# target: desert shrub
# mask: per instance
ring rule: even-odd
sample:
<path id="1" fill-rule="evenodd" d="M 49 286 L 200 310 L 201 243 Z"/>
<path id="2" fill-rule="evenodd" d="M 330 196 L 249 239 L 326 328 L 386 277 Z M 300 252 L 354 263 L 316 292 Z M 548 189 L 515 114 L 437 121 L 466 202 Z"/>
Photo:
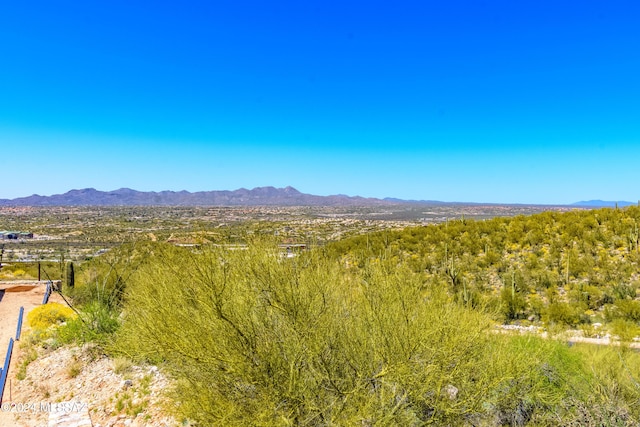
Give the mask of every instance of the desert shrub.
<path id="1" fill-rule="evenodd" d="M 57 280 L 61 279 L 61 274 L 59 264 L 58 262 L 50 261 L 43 261 L 39 262 L 12 262 L 9 264 L 3 264 L 2 268 L 0 271 L 0 278 L 38 279 L 38 267 L 40 264 L 40 275 L 43 280 Z"/>
<path id="2" fill-rule="evenodd" d="M 612 290 L 614 295 L 617 299 L 635 298 L 637 293 L 635 284 L 627 283 L 618 283 L 612 286 Z"/>
<path id="3" fill-rule="evenodd" d="M 131 360 L 125 357 L 115 357 L 113 360 L 113 370 L 115 374 L 121 375 L 128 374 L 133 366 L 133 364 Z"/>
<path id="4" fill-rule="evenodd" d="M 76 315 L 72 309 L 67 306 L 53 302 L 52 302 L 36 307 L 27 314 L 27 321 L 29 326 L 34 329 L 46 329 L 52 326 L 60 324 L 74 318 Z"/>
<path id="5" fill-rule="evenodd" d="M 57 335 L 62 343 L 79 343 L 94 342 L 104 347 L 108 345 L 120 325 L 120 317 L 125 290 L 130 279 L 137 273 L 140 266 L 144 264 L 149 254 L 153 253 L 154 249 L 162 244 L 136 242 L 121 245 L 83 264 L 78 270 L 78 275 L 73 267 L 74 286 L 65 286 L 65 293 L 71 298 L 79 314 L 58 330 Z"/>
<path id="6" fill-rule="evenodd" d="M 611 333 L 619 338 L 621 341 L 626 342 L 630 341 L 636 336 L 640 333 L 640 330 L 635 322 L 630 321 L 622 318 L 619 318 L 612 321 L 609 326 Z"/>
<path id="7" fill-rule="evenodd" d="M 542 318 L 548 323 L 563 325 L 574 327 L 578 325 L 581 321 L 581 315 L 583 311 L 580 306 L 562 302 L 553 302 L 548 305 Z"/>
<path id="8" fill-rule="evenodd" d="M 70 308 L 61 304 L 52 302 L 33 308 L 27 315 L 27 323 L 31 328 L 24 340 L 32 345 L 42 346 L 48 348 L 57 348 L 60 344 L 57 336 L 60 329 L 65 327 L 65 325 L 74 321 L 78 315 Z"/>
<path id="9" fill-rule="evenodd" d="M 634 300 L 625 299 L 621 300 L 617 300 L 612 304 L 605 304 L 603 312 L 604 316 L 607 322 L 612 322 L 619 319 L 627 320 L 636 323 L 640 321 L 640 301 Z"/>
<path id="10" fill-rule="evenodd" d="M 455 424 L 493 420 L 527 422 L 541 411 L 559 406 L 568 390 L 567 347 L 556 343 L 497 336 L 488 332 L 492 324 L 490 317 L 455 302 L 437 287 L 424 285 L 419 276 L 383 251 L 378 257 L 362 260 L 362 269 L 344 269 L 317 250 L 292 259 L 283 258 L 274 245 L 254 244 L 244 251 L 210 248 L 196 254 L 165 248 L 132 279 L 126 293 L 123 327 L 119 331 L 118 349 L 129 356 L 163 363 L 175 379 L 175 404 L 183 415 L 204 425 L 388 425 Z"/>
<path id="11" fill-rule="evenodd" d="M 509 321 L 524 317 L 526 306 L 526 301 L 524 292 L 518 289 L 515 284 L 509 285 L 505 284 L 502 289 L 500 295 L 502 305 L 501 306 L 502 313 L 505 321 L 509 322 Z"/>
<path id="12" fill-rule="evenodd" d="M 580 394 L 581 398 L 572 397 L 563 404 L 568 405 L 565 425 L 596 426 L 637 426 L 640 419 L 640 406 L 636 403 L 640 402 L 640 379 L 638 375 L 640 371 L 640 354 L 630 351 L 627 347 L 605 346 L 584 345 L 576 345 L 572 350 L 583 362 L 587 375 L 583 375 L 583 382 L 590 392 Z"/>
<path id="13" fill-rule="evenodd" d="M 499 344 L 493 354 L 497 370 L 500 374 L 496 376 L 497 384 L 486 391 L 491 398 L 486 400 L 491 406 L 494 424 L 499 425 L 521 426 L 526 425 L 558 425 L 558 419 L 567 416 L 567 411 L 562 407 L 571 396 L 582 396 L 590 390 L 585 380 L 583 362 L 564 343 L 533 336 L 498 338 Z"/>
<path id="14" fill-rule="evenodd" d="M 128 281 L 137 272 L 139 267 L 144 263 L 147 257 L 159 244 L 137 242 L 120 245 L 85 263 L 76 271 L 74 270 L 74 287 L 65 287 L 66 292 L 73 298 L 75 304 L 80 306 L 91 303 L 96 303 L 115 311 L 120 310 Z"/>
<path id="15" fill-rule="evenodd" d="M 118 316 L 118 312 L 98 301 L 94 301 L 83 306 L 79 315 L 69 321 L 58 329 L 57 333 L 58 337 L 62 343 L 78 343 L 95 342 L 99 344 L 108 344 L 120 325 L 120 321 Z"/>
<path id="16" fill-rule="evenodd" d="M 621 317 L 627 320 L 635 322 L 640 322 L 640 301 L 627 299 L 622 300 L 617 300 L 614 304 L 618 310 Z"/>

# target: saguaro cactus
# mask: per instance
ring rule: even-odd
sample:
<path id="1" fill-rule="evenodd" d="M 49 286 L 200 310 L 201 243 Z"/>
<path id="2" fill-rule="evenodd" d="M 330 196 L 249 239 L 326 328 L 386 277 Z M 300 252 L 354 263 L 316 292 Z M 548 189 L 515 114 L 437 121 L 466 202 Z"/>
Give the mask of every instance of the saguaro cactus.
<path id="1" fill-rule="evenodd" d="M 73 262 L 69 261 L 67 265 L 66 278 L 66 286 L 70 288 L 73 288 L 75 284 L 75 279 L 74 266 Z"/>
<path id="2" fill-rule="evenodd" d="M 640 234 L 638 228 L 637 222 L 634 221 L 634 227 L 630 230 L 629 235 L 629 252 L 632 252 L 634 245 L 636 250 L 640 252 L 639 246 L 638 248 L 640 241 Z"/>

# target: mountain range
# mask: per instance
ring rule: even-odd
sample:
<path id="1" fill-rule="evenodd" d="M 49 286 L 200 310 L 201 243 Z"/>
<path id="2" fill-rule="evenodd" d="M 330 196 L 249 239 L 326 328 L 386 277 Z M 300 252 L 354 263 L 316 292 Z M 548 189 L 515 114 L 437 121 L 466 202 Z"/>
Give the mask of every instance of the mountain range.
<path id="1" fill-rule="evenodd" d="M 577 202 L 572 204 L 572 206 L 583 207 L 624 207 L 634 205 L 637 203 L 625 201 L 615 201 L 593 200 L 588 201 L 583 201 Z"/>
<path id="2" fill-rule="evenodd" d="M 90 188 L 69 191 L 65 193 L 48 196 L 35 195 L 12 199 L 0 199 L 0 206 L 375 206 L 405 204 L 439 205 L 452 203 L 429 200 L 405 200 L 394 198 L 381 199 L 342 195 L 321 196 L 302 193 L 292 187 L 278 188 L 267 186 L 250 189 L 242 188 L 235 190 L 189 192 L 185 191 L 173 191 L 147 192 L 124 188 L 112 191 L 102 191 Z M 569 206 L 589 208 L 636 205 L 632 202 L 618 201 L 589 200 L 574 203 Z M 454 203 L 458 204 L 479 204 L 477 203 Z"/>
<path id="3" fill-rule="evenodd" d="M 292 187 L 278 188 L 268 186 L 254 188 L 250 190 L 243 188 L 232 191 L 203 191 L 199 192 L 177 191 L 145 192 L 124 188 L 112 191 L 101 191 L 91 188 L 69 191 L 65 193 L 48 196 L 34 195 L 26 197 L 11 199 L 0 199 L 0 206 L 371 206 L 396 204 L 391 201 L 380 199 L 341 195 L 319 196 L 302 193 Z"/>

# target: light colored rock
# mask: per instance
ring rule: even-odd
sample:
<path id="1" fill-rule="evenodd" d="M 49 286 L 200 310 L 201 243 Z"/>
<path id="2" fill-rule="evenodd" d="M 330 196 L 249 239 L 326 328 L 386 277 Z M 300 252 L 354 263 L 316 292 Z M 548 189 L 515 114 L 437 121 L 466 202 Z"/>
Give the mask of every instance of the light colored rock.
<path id="1" fill-rule="evenodd" d="M 456 400 L 459 390 L 458 388 L 450 384 L 448 384 L 445 388 L 445 392 L 448 396 L 450 400 Z"/>
<path id="2" fill-rule="evenodd" d="M 49 414 L 48 427 L 93 427 L 89 413 L 87 404 L 82 402 L 74 401 L 66 401 L 64 402 L 55 403 L 51 405 L 51 411 Z"/>

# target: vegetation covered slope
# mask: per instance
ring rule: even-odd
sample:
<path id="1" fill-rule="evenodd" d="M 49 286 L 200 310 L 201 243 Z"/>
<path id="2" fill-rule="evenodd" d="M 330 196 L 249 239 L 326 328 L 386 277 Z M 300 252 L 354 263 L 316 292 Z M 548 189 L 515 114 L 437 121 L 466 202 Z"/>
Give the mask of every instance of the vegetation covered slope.
<path id="1" fill-rule="evenodd" d="M 607 209 L 561 213 L 548 212 L 536 215 L 478 221 L 459 220 L 436 226 L 415 227 L 360 236 L 334 243 L 331 247 L 332 253 L 348 265 L 360 265 L 363 260 L 391 250 L 402 264 L 407 266 L 426 282 L 446 288 L 455 299 L 473 306 L 484 305 L 499 310 L 505 322 L 521 319 L 540 320 L 572 326 L 619 319 L 631 322 L 640 322 L 640 301 L 635 300 L 637 289 L 640 284 L 640 259 L 639 238 L 640 208 L 631 207 L 624 209 Z"/>
<path id="2" fill-rule="evenodd" d="M 126 316 L 120 335 L 121 347 L 131 350 L 131 355 L 166 363 L 178 380 L 177 397 L 185 414 L 207 425 L 416 425 L 431 422 L 452 422 L 519 417 L 526 421 L 545 408 L 559 405 L 573 381 L 566 372 L 577 368 L 564 346 L 542 341 L 532 344 L 530 339 L 514 340 L 490 335 L 491 318 L 453 302 L 436 288 L 425 288 L 417 275 L 388 259 L 370 261 L 354 272 L 347 272 L 319 251 L 296 259 L 284 259 L 272 247 L 257 245 L 246 251 L 213 250 L 195 255 L 172 250 L 161 255 L 162 265 L 150 263 L 128 289 Z"/>
<path id="3" fill-rule="evenodd" d="M 111 311 L 121 311 L 122 324 L 114 336 L 115 348 L 133 358 L 161 364 L 175 379 L 173 399 L 177 411 L 199 425 L 389 426 L 394 425 L 636 425 L 640 420 L 639 357 L 624 346 L 617 348 L 569 347 L 564 343 L 532 336 L 511 336 L 494 333 L 495 318 L 511 321 L 541 318 L 549 323 L 577 324 L 606 319 L 635 326 L 633 314 L 637 284 L 637 208 L 631 208 L 481 221 L 452 221 L 447 224 L 371 234 L 346 240 L 290 258 L 283 257 L 275 244 L 254 242 L 244 251 L 211 246 L 195 250 L 156 244 L 136 248 L 111 251 L 105 275 L 91 273 L 91 265 L 84 266 L 76 292 L 97 313 L 96 305 Z M 121 273 L 129 258 L 134 260 L 136 271 Z"/>

